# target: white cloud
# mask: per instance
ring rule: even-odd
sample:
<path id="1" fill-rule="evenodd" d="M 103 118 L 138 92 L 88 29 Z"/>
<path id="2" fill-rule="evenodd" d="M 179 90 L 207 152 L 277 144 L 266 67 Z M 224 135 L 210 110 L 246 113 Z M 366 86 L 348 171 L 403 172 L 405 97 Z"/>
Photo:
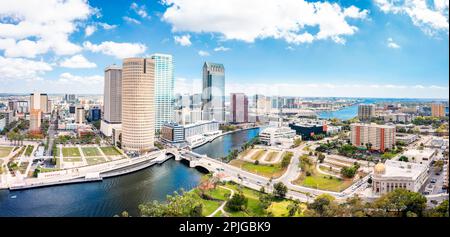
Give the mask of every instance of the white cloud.
<path id="1" fill-rule="evenodd" d="M 129 23 L 137 24 L 141 24 L 142 23 L 138 20 L 127 16 L 124 16 L 123 19 L 124 20 Z"/>
<path id="2" fill-rule="evenodd" d="M 180 37 L 181 36 L 174 36 L 174 41 L 178 44 L 182 46 L 189 46 L 187 47 L 191 46 L 190 35 L 188 34 L 186 35 L 184 35 Z"/>
<path id="3" fill-rule="evenodd" d="M 399 45 L 395 42 L 394 41 L 392 38 L 388 38 L 387 42 L 387 46 L 390 48 L 396 49 L 400 48 L 400 45 Z"/>
<path id="4" fill-rule="evenodd" d="M 83 55 L 79 54 L 77 55 L 75 55 L 70 58 L 67 58 L 59 64 L 61 67 L 72 68 L 94 68 L 98 66 L 94 63 L 87 60 Z"/>
<path id="5" fill-rule="evenodd" d="M 263 3 L 259 0 L 248 0 L 244 1 L 238 0 L 217 1 L 203 0 L 162 0 L 167 7 L 161 19 L 172 25 L 173 32 L 218 33 L 222 35 L 225 40 L 241 40 L 247 42 L 253 42 L 257 39 L 271 38 L 282 39 L 292 44 L 308 43 L 318 40 L 330 39 L 338 43 L 345 43 L 344 36 L 353 35 L 359 28 L 348 23 L 347 19 L 363 19 L 367 17 L 368 11 L 352 6 L 345 8 L 336 3 L 322 2 L 308 2 L 304 0 L 267 0 Z"/>
<path id="6" fill-rule="evenodd" d="M 68 55 L 76 53 L 80 51 L 81 47 L 69 41 L 69 36 L 76 31 L 78 22 L 84 21 L 98 10 L 93 8 L 88 5 L 87 1 L 83 0 L 59 1 L 53 0 L 49 1 L 33 0 L 15 0 L 14 3 L 7 1 L 0 1 L 0 40 L 9 40 L 9 47 L 0 47 L 0 50 L 5 50 L 4 55 L 7 57 L 22 57 L 33 58 L 40 54 L 44 54 L 51 50 L 58 55 Z"/>
<path id="7" fill-rule="evenodd" d="M 144 18 L 150 18 L 150 17 L 147 12 L 146 9 L 145 5 L 143 5 L 139 6 L 137 3 L 133 2 L 130 7 L 130 9 L 131 9 L 137 14 L 141 17 Z"/>
<path id="8" fill-rule="evenodd" d="M 79 76 L 73 75 L 69 73 L 62 73 L 56 82 L 59 83 L 69 85 L 81 84 L 86 85 L 94 85 L 99 84 L 103 82 L 104 77 L 99 75 L 89 76 Z"/>
<path id="9" fill-rule="evenodd" d="M 436 0 L 432 1 L 418 0 L 375 0 L 376 5 L 385 13 L 402 14 L 408 15 L 411 19 L 414 25 L 418 26 L 426 33 L 432 35 L 436 34 L 438 32 L 443 31 L 448 33 L 449 29 L 449 0 Z"/>
<path id="10" fill-rule="evenodd" d="M 97 29 L 95 25 L 90 25 L 86 27 L 85 30 L 85 37 L 88 37 L 92 35 Z"/>
<path id="11" fill-rule="evenodd" d="M 38 79 L 42 79 L 41 77 L 45 72 L 52 71 L 52 66 L 45 62 L 41 61 L 36 61 L 27 59 L 19 58 L 7 58 L 0 56 L 0 72 L 2 85 L 3 87 L 3 82 L 10 81 L 34 80 Z"/>
<path id="12" fill-rule="evenodd" d="M 209 56 L 210 55 L 209 52 L 203 50 L 199 50 L 201 51 L 198 51 L 198 55 L 202 56 L 203 57 Z"/>
<path id="13" fill-rule="evenodd" d="M 147 48 L 144 44 L 138 43 L 120 43 L 109 41 L 102 42 L 101 44 L 93 44 L 88 41 L 83 43 L 84 48 L 92 52 L 99 53 L 99 52 L 107 55 L 114 56 L 120 59 L 124 58 L 137 56 L 145 52 Z"/>
<path id="14" fill-rule="evenodd" d="M 116 25 L 111 25 L 107 23 L 100 23 L 102 22 L 98 23 L 98 25 L 100 25 L 103 29 L 108 30 L 114 29 L 118 26 Z"/>
<path id="15" fill-rule="evenodd" d="M 219 46 L 221 47 L 217 47 L 213 50 L 217 52 L 220 51 L 225 51 L 223 52 L 228 51 L 231 49 L 223 46 Z"/>

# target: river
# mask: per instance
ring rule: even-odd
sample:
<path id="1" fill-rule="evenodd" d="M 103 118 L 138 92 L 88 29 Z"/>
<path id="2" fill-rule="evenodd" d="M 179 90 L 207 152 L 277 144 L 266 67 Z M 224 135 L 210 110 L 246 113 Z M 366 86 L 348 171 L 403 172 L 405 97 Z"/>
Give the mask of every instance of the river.
<path id="1" fill-rule="evenodd" d="M 181 189 L 189 190 L 197 186 L 203 174 L 197 170 L 190 168 L 184 164 L 171 159 L 160 165 L 156 165 L 140 171 L 125 175 L 106 179 L 100 182 L 73 184 L 40 188 L 16 191 L 0 190 L 0 217 L 33 216 L 48 216 L 52 217 L 59 216 L 95 217 L 112 216 L 126 210 L 133 216 L 138 216 L 138 204 L 154 200 L 163 201 L 167 195 Z M 224 135 L 194 150 L 197 152 L 212 157 L 221 157 L 226 155 L 230 149 L 238 148 L 244 143 L 257 135 L 260 129 L 251 129 Z"/>

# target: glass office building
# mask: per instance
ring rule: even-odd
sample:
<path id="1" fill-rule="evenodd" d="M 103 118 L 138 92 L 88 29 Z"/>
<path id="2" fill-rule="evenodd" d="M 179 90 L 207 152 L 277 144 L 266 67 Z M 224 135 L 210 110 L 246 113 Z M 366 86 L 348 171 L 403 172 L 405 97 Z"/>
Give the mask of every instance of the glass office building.
<path id="1" fill-rule="evenodd" d="M 202 102 L 203 120 L 215 120 L 221 122 L 225 122 L 225 70 L 223 64 L 219 64 L 215 63 L 205 62 L 203 68 L 203 85 Z"/>
<path id="2" fill-rule="evenodd" d="M 172 55 L 162 54 L 154 54 L 150 56 L 154 60 L 155 66 L 155 128 L 156 132 L 159 132 L 162 126 L 166 123 L 172 122 L 174 115 L 174 66 L 173 59 Z"/>

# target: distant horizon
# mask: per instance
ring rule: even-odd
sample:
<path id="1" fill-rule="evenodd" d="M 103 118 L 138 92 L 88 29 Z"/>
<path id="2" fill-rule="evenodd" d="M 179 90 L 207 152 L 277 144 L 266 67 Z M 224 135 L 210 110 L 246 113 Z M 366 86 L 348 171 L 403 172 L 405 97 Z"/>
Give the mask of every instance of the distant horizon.
<path id="1" fill-rule="evenodd" d="M 13 4 L 0 0 L 0 93 L 17 93 L 37 90 L 52 93 L 97 94 L 103 90 L 104 80 L 104 68 L 112 64 L 121 65 L 124 57 L 148 57 L 156 52 L 173 55 L 175 92 L 195 92 L 201 90 L 203 62 L 223 63 L 225 70 L 225 93 L 236 92 L 283 96 L 298 95 L 310 97 L 403 98 L 449 98 L 449 10 L 448 1 L 397 1 L 373 0 L 366 1 L 306 0 L 268 0 L 262 5 L 259 0 L 226 0 L 179 0 L 157 1 L 126 0 L 120 1 L 90 0 L 56 1 L 16 0 Z"/>
<path id="2" fill-rule="evenodd" d="M 320 98 L 341 99 L 370 99 L 403 100 L 430 100 L 445 101 L 449 102 L 449 98 L 423 98 L 401 97 L 396 98 L 390 97 L 353 97 L 337 96 L 339 97 L 333 96 L 318 96 L 314 97 L 310 96 L 268 96 L 263 94 L 259 94 L 257 95 L 262 95 L 268 97 L 283 97 L 306 98 L 317 98 L 322 99 Z M 103 94 L 99 93 L 94 94 L 74 93 L 50 93 L 42 92 L 40 93 L 45 93 L 50 96 L 58 96 L 68 94 L 74 94 L 77 96 L 103 96 Z M 0 97 L 9 96 L 25 96 L 30 94 L 34 92 L 26 93 L 1 93 L 0 91 Z M 255 96 L 257 94 L 253 94 L 249 95 L 245 93 L 243 94 L 245 94 L 249 97 Z M 195 93 L 191 94 L 188 95 L 198 94 L 202 94 L 200 93 Z M 225 97 L 229 97 L 228 93 Z M 241 92 L 233 92 L 236 93 L 243 93 Z M 176 93 L 175 95 L 176 95 L 180 93 Z"/>

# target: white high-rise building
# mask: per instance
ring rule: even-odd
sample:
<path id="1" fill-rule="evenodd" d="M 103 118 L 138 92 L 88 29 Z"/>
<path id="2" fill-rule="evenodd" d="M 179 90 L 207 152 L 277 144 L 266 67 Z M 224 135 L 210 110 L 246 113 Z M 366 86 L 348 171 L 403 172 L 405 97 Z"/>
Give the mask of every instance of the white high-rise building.
<path id="1" fill-rule="evenodd" d="M 205 62 L 203 68 L 203 83 L 202 106 L 203 113 L 202 115 L 204 120 L 215 120 L 221 122 L 225 122 L 225 72 L 224 65 L 210 62 Z"/>
<path id="2" fill-rule="evenodd" d="M 160 130 L 163 124 L 174 121 L 174 66 L 173 59 L 172 55 L 162 54 L 154 54 L 150 56 L 154 63 L 154 70 L 155 92 L 155 130 L 158 131 Z"/>
<path id="3" fill-rule="evenodd" d="M 155 126 L 155 95 L 154 88 L 155 84 L 154 69 L 154 63 L 153 59 L 147 58 L 127 58 L 123 60 L 122 75 L 122 147 L 125 151 L 144 152 L 151 150 L 154 146 Z"/>
<path id="4" fill-rule="evenodd" d="M 350 125 L 351 129 L 351 141 L 352 145 L 359 147 L 367 147 L 372 150 L 378 150 L 383 152 L 387 149 L 393 149 L 395 145 L 396 140 L 396 130 L 395 126 L 379 125 L 374 123 L 368 124 L 359 123 L 355 123 Z"/>
<path id="5" fill-rule="evenodd" d="M 104 94 L 103 117 L 101 122 L 101 126 L 100 131 L 106 136 L 112 136 L 112 132 L 113 128 L 121 128 L 122 112 L 122 68 L 116 65 L 112 65 L 105 68 L 104 87 Z"/>

